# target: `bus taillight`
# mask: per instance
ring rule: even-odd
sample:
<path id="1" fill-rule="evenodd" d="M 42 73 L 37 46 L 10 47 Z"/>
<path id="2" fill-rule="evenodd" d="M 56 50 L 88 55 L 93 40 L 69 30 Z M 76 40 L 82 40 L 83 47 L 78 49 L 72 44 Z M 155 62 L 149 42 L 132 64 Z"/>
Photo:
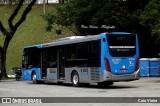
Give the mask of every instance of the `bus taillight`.
<path id="1" fill-rule="evenodd" d="M 140 58 L 137 58 L 136 63 L 135 71 L 138 71 L 139 67 L 139 62 Z"/>
<path id="2" fill-rule="evenodd" d="M 104 58 L 106 70 L 110 72 L 111 72 L 109 61 L 107 58 Z"/>

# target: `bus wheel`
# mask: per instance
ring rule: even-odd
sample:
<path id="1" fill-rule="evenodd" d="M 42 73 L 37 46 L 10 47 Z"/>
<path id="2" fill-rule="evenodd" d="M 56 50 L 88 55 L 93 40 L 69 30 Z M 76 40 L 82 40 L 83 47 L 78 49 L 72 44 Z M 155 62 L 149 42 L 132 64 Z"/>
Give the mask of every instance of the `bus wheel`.
<path id="1" fill-rule="evenodd" d="M 108 86 L 115 84 L 112 82 L 99 82 L 98 85 L 100 87 L 110 87 Z"/>
<path id="2" fill-rule="evenodd" d="M 64 83 L 62 82 L 58 82 L 59 85 L 62 85 Z"/>
<path id="3" fill-rule="evenodd" d="M 78 85 L 79 87 L 79 76 L 77 72 L 73 72 L 72 77 L 72 82 L 73 86 L 77 87 Z"/>
<path id="4" fill-rule="evenodd" d="M 32 77 L 33 84 L 37 84 L 36 73 L 34 73 L 33 72 Z"/>
<path id="5" fill-rule="evenodd" d="M 84 87 L 88 87 L 89 85 L 89 83 L 81 83 L 81 86 Z"/>

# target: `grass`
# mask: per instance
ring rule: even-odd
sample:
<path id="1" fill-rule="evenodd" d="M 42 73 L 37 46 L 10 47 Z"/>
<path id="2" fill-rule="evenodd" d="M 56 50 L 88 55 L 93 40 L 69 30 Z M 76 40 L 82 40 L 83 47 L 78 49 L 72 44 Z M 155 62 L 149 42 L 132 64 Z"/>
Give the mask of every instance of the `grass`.
<path id="1" fill-rule="evenodd" d="M 55 39 L 66 36 L 72 35 L 72 31 L 71 33 L 68 29 L 64 28 L 62 33 L 61 35 L 57 35 L 53 29 L 51 32 L 46 32 L 45 28 L 46 24 L 42 17 L 43 13 L 43 6 L 41 5 L 34 5 L 31 12 L 28 14 L 26 19 L 23 23 L 18 29 L 10 43 L 8 48 L 7 55 L 7 64 L 6 68 L 8 72 L 12 67 L 21 67 L 21 65 L 22 51 L 24 46 L 37 44 L 49 42 L 53 41 Z M 0 5 L 0 19 L 6 28 L 8 28 L 8 20 L 9 18 L 16 6 L 4 6 Z M 54 13 L 56 10 L 56 6 L 57 8 L 58 4 L 49 4 L 51 5 L 46 5 L 46 12 L 49 13 Z M 23 10 L 25 9 L 26 5 L 24 5 L 21 10 L 17 16 L 14 21 L 14 23 L 19 19 L 21 15 Z M 4 37 L 0 31 L 0 46 L 2 46 L 4 41 Z"/>

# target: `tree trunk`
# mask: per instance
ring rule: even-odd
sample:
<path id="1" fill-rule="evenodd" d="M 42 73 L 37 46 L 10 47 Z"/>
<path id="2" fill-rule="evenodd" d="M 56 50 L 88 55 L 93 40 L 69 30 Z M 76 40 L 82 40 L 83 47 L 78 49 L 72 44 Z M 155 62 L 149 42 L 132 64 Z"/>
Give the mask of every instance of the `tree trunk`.
<path id="1" fill-rule="evenodd" d="M 2 55 L 3 49 L 0 45 L 0 81 L 2 77 Z"/>
<path id="2" fill-rule="evenodd" d="M 1 47 L 1 50 L 0 55 L 1 53 L 0 57 L 1 55 L 0 60 L 0 64 L 1 74 L 2 78 L 7 78 L 6 65 L 6 55 L 8 46 L 11 39 L 11 37 L 10 36 L 6 36 L 4 44 L 2 49 Z"/>
<path id="3" fill-rule="evenodd" d="M 45 16 L 46 10 L 46 4 L 45 6 L 46 3 L 45 2 L 47 1 L 43 0 L 43 13 Z"/>
<path id="4" fill-rule="evenodd" d="M 1 59 L 1 64 L 0 62 L 1 68 L 1 72 L 2 76 L 1 74 L 2 78 L 7 78 L 6 67 L 6 53 L 2 52 Z"/>
<path id="5" fill-rule="evenodd" d="M 7 49 L 11 39 L 12 39 L 18 27 L 23 23 L 26 18 L 27 14 L 31 11 L 33 5 L 35 4 L 36 0 L 32 0 L 23 12 L 22 15 L 22 16 L 13 26 L 13 21 L 16 16 L 21 8 L 23 4 L 24 0 L 19 0 L 19 3 L 17 7 L 11 16 L 8 21 L 9 25 L 10 31 L 7 31 L 0 20 L 0 30 L 3 34 L 5 37 L 4 44 L 2 48 L 0 45 L 0 73 L 1 71 L 0 76 L 0 80 L 1 78 L 1 76 L 5 78 L 7 77 L 6 68 L 6 59 Z"/>
<path id="6" fill-rule="evenodd" d="M 7 77 L 6 68 L 5 70 L 6 64 L 5 57 L 6 59 L 6 52 L 5 55 L 2 47 L 1 49 L 0 52 L 1 50 L 0 55 L 0 69 L 1 73 L 0 76 L 0 80 L 2 78 L 6 78 Z"/>

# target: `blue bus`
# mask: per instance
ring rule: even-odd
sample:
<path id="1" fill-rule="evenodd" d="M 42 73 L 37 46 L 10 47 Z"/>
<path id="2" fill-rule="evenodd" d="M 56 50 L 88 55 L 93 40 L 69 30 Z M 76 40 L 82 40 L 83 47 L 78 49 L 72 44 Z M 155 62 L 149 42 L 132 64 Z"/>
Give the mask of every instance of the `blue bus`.
<path id="1" fill-rule="evenodd" d="M 32 80 L 34 84 L 36 84 L 42 81 L 48 81 L 60 83 L 72 83 L 74 87 L 83 84 L 97 83 L 100 86 L 108 86 L 113 84 L 113 82 L 139 80 L 139 51 L 138 38 L 136 34 L 124 32 L 112 32 L 110 33 L 102 33 L 98 35 L 78 36 L 73 36 L 59 39 L 52 42 L 24 47 L 23 51 L 22 64 L 23 69 L 22 76 L 23 80 Z"/>

